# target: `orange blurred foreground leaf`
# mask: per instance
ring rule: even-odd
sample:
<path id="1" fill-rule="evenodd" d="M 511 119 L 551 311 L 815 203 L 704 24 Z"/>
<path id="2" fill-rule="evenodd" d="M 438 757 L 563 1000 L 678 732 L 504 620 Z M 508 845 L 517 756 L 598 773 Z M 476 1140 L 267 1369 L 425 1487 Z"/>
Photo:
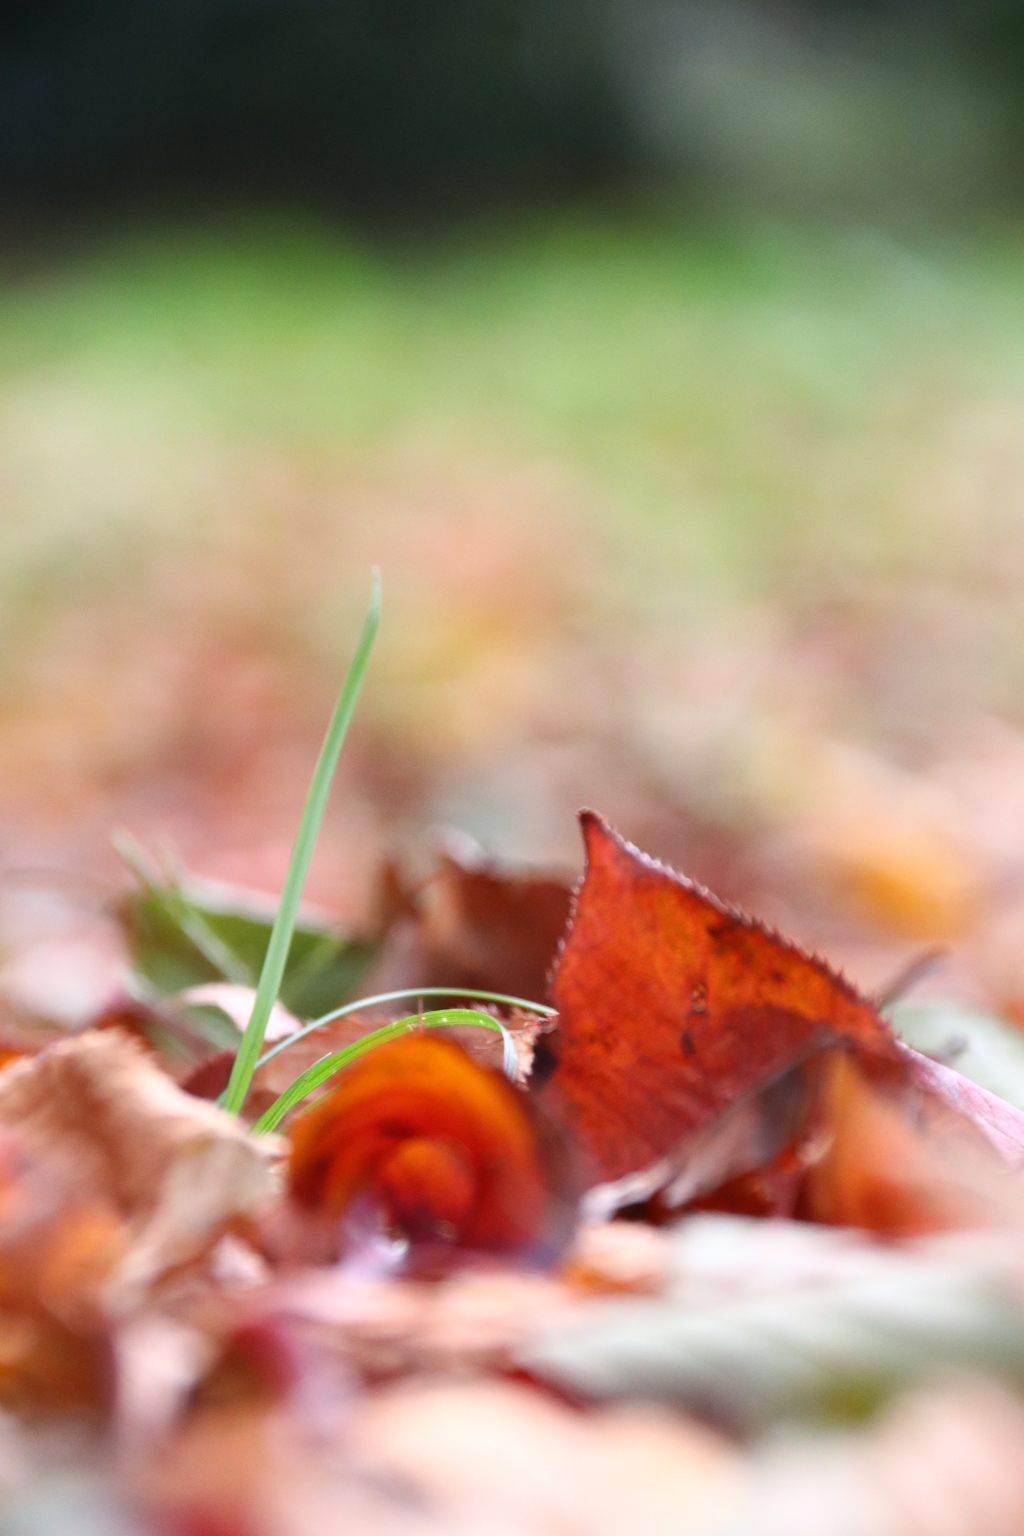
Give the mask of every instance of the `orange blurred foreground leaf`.
<path id="1" fill-rule="evenodd" d="M 547 1090 L 549 1101 L 580 1141 L 597 1178 L 613 1181 L 663 1158 L 748 1092 L 832 1043 L 848 1042 L 877 1075 L 899 1077 L 904 1070 L 896 1041 L 874 1007 L 829 967 L 634 848 L 591 811 L 581 815 L 588 865 L 551 990 L 561 1023 L 557 1066 Z"/>
<path id="2" fill-rule="evenodd" d="M 894 1237 L 908 1237 L 1018 1220 L 1022 1193 L 1019 1176 L 1005 1167 L 992 1147 L 968 1120 L 936 1103 L 921 1105 L 913 1118 L 878 1093 L 846 1052 L 829 1052 L 821 1084 L 821 1114 L 829 1139 L 824 1155 L 805 1172 L 799 1213 L 810 1220 L 837 1226 L 853 1226 Z"/>
<path id="3" fill-rule="evenodd" d="M 378 1048 L 345 1072 L 336 1088 L 291 1124 L 290 1188 L 298 1204 L 338 1217 L 362 1197 L 376 1204 L 389 1224 L 416 1240 L 450 1242 L 468 1248 L 506 1252 L 532 1246 L 543 1238 L 548 1206 L 548 1190 L 538 1142 L 524 1096 L 499 1074 L 479 1066 L 453 1041 L 412 1036 Z"/>
<path id="4" fill-rule="evenodd" d="M 35 1153 L 16 1135 L 0 1130 L 0 1406 L 34 1418 L 68 1414 L 105 1414 L 110 1408 L 114 1383 L 110 1339 L 97 1305 L 97 1287 L 123 1252 L 125 1231 L 115 1212 L 100 1201 L 81 1202 L 73 1170 L 66 1162 Z"/>

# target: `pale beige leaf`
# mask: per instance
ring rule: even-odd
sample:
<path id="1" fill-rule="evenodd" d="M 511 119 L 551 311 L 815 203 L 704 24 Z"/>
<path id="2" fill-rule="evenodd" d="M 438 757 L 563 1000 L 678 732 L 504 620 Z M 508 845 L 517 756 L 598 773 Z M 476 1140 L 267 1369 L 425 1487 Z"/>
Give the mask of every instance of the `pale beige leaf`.
<path id="1" fill-rule="evenodd" d="M 272 1196 L 276 1181 L 277 1144 L 271 1139 L 250 1137 L 238 1121 L 211 1104 L 184 1093 L 124 1033 L 89 1032 L 0 1071 L 0 1124 L 25 1142 L 73 1167 L 80 1201 L 108 1200 L 128 1225 L 130 1241 L 107 1286 L 111 1306 L 130 1307 L 163 1273 L 202 1254 L 235 1221 L 256 1216 Z"/>

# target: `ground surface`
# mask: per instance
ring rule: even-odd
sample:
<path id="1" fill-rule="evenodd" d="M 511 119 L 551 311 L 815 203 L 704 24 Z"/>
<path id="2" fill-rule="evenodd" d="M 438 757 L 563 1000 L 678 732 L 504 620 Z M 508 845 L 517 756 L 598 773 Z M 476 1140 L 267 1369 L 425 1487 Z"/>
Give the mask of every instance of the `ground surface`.
<path id="1" fill-rule="evenodd" d="M 169 841 L 203 871 L 272 889 L 280 882 L 308 768 L 376 561 L 384 568 L 387 612 L 382 641 L 311 890 L 342 911 L 361 911 L 381 842 L 451 820 L 510 858 L 579 863 L 572 812 L 595 803 L 647 846 L 794 925 L 778 868 L 806 859 L 788 846 L 824 754 L 864 747 L 871 760 L 843 761 L 811 842 L 858 842 L 836 822 L 874 820 L 877 795 L 915 798 L 917 781 L 887 790 L 889 767 L 963 778 L 962 757 L 1017 761 L 1024 645 L 1018 588 L 1024 554 L 1024 250 L 1014 232 L 913 246 L 873 232 L 704 234 L 677 227 L 567 220 L 380 253 L 332 231 L 256 220 L 220 228 L 122 233 L 27 268 L 0 299 L 0 589 L 3 617 L 0 768 L 8 869 L 45 864 L 116 874 L 106 837 L 113 823 Z M 924 940 L 958 929 L 958 890 L 985 881 L 974 854 L 917 851 L 940 911 L 895 922 Z M 796 925 L 818 943 L 850 916 L 846 874 L 824 871 L 827 888 Z M 773 849 L 771 877 L 735 863 L 733 837 Z M 962 788 L 923 821 L 964 822 Z M 993 796 L 973 778 L 971 816 Z"/>

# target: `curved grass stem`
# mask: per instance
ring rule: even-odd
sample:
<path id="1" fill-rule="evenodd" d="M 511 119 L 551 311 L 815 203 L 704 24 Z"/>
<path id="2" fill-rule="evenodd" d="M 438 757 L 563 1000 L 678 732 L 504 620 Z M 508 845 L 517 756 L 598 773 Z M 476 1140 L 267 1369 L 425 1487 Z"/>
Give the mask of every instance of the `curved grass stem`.
<path id="1" fill-rule="evenodd" d="M 404 999 L 436 996 L 469 998 L 481 1002 L 495 1002 L 511 1007 L 519 1007 L 533 1013 L 547 1017 L 554 1017 L 558 1014 L 554 1008 L 515 996 L 478 989 L 453 986 L 430 986 L 400 989 L 359 999 L 339 1007 L 309 1023 L 277 1043 L 258 1060 L 257 1067 L 262 1066 L 282 1052 L 319 1029 L 342 1017 L 388 1002 Z"/>
<path id="2" fill-rule="evenodd" d="M 499 1021 L 473 1010 L 455 1009 L 412 1016 L 385 1025 L 340 1051 L 323 1057 L 301 1073 L 252 1126 L 253 1133 L 260 1134 L 273 1131 L 287 1112 L 328 1079 L 377 1047 L 419 1029 L 470 1025 L 489 1029 L 502 1035 L 504 1043 L 503 1070 L 514 1081 L 518 1071 L 518 1058 L 515 1043 L 506 1027 Z"/>

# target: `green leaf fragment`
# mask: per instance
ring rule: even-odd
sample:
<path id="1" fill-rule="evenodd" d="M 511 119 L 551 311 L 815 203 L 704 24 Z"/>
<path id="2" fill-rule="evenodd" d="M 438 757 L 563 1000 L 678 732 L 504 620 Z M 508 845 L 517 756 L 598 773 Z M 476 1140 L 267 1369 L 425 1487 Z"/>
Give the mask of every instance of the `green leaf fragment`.
<path id="1" fill-rule="evenodd" d="M 183 880 L 180 884 L 147 884 L 121 901 L 117 913 L 134 969 L 162 996 L 172 996 L 191 987 L 220 980 L 254 987 L 268 949 L 273 913 L 263 914 L 246 893 Z M 349 999 L 380 950 L 376 942 L 351 936 L 338 928 L 302 920 L 294 930 L 281 988 L 281 1001 L 298 1019 L 312 1018 Z"/>

